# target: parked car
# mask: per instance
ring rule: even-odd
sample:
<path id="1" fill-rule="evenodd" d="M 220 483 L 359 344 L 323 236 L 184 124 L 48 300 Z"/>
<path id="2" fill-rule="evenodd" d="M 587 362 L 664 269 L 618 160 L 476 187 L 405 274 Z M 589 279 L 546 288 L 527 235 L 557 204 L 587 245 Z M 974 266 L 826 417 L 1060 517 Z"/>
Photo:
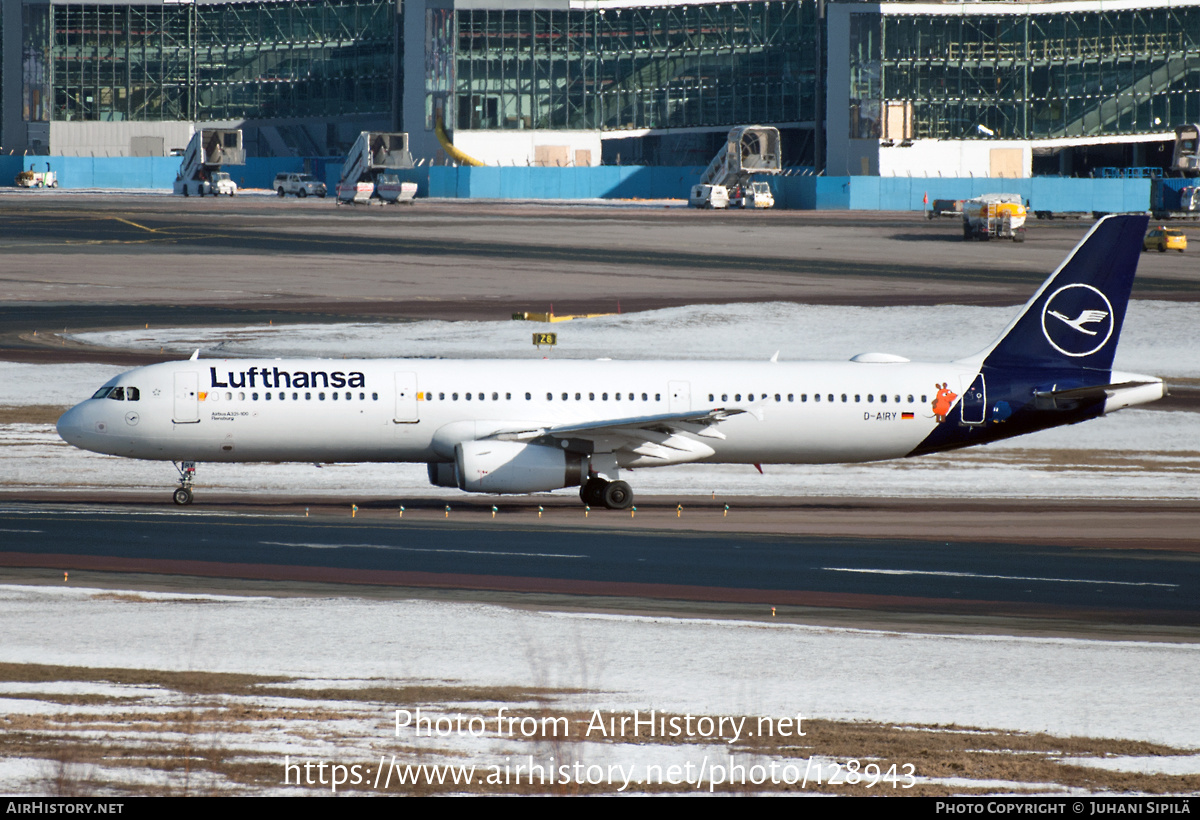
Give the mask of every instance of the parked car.
<path id="1" fill-rule="evenodd" d="M 311 174 L 291 173 L 279 173 L 275 178 L 273 186 L 277 192 L 278 196 L 282 197 L 290 193 L 302 199 L 312 194 L 323 199 L 327 192 L 325 184 Z"/>
<path id="2" fill-rule="evenodd" d="M 1143 251 L 1154 249 L 1163 252 L 1172 249 L 1184 252 L 1187 246 L 1187 238 L 1183 231 L 1176 229 L 1161 226 L 1152 229 L 1147 233 L 1143 241 Z"/>

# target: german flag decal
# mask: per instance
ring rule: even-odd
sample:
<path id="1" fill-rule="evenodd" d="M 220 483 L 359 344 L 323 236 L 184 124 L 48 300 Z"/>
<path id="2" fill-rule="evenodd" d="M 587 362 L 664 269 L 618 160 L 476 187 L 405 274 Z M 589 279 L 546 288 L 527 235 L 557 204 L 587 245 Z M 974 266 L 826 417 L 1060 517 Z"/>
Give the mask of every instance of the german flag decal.
<path id="1" fill-rule="evenodd" d="M 902 420 L 912 420 L 915 418 L 914 413 L 910 412 L 902 412 L 901 415 Z"/>

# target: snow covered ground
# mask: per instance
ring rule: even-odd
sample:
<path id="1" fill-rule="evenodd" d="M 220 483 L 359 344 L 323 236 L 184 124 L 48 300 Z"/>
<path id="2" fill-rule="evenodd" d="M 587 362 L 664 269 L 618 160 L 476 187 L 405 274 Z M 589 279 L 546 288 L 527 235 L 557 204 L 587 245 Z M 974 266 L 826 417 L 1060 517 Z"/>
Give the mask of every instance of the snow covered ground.
<path id="1" fill-rule="evenodd" d="M 1200 645 L 903 633 L 786 624 L 537 611 L 465 603 L 138 593 L 128 596 L 67 587 L 0 586 L 0 662 L 292 676 L 321 691 L 342 687 L 348 702 L 355 687 L 430 686 L 559 690 L 541 706 L 551 716 L 590 712 L 604 718 L 654 710 L 655 714 L 859 720 L 1152 741 L 1182 750 L 1172 758 L 1090 757 L 1072 763 L 1126 772 L 1200 774 L 1200 713 L 1193 707 L 1195 665 L 1200 661 Z M 277 784 L 283 780 L 283 756 L 370 764 L 399 745 L 410 759 L 413 747 L 424 749 L 425 760 L 465 760 L 484 766 L 530 752 L 543 759 L 552 752 L 494 731 L 497 706 L 409 701 L 372 707 L 297 700 L 294 695 L 258 696 L 261 708 L 271 708 L 301 724 L 319 710 L 348 710 L 334 728 L 341 740 L 318 740 L 318 720 L 308 720 L 308 728 L 279 724 L 271 732 L 223 740 L 278 764 Z M 144 704 L 122 708 L 145 719 L 179 710 L 180 700 L 150 688 L 94 682 L 0 684 L 0 706 L 11 718 L 67 711 L 77 718 L 89 710 L 104 714 L 104 706 L 54 706 L 53 695 L 100 695 L 108 698 L 143 698 Z M 726 762 L 738 751 L 729 727 L 682 748 L 652 743 L 599 747 L 599 732 L 554 753 L 592 763 L 612 760 L 641 765 L 698 763 L 703 756 Z M 422 707 L 432 716 L 484 715 L 485 732 L 454 731 L 424 739 L 409 726 L 396 731 L 394 711 Z M 0 792 L 30 790 L 37 773 L 20 761 L 0 761 Z M 812 744 L 808 757 L 824 755 L 821 733 L 813 732 L 804 743 Z M 122 743 L 122 730 L 109 729 L 108 743 Z M 1010 783 L 982 787 L 1011 791 L 1022 786 Z M 959 788 L 978 787 L 969 777 L 959 780 Z"/>

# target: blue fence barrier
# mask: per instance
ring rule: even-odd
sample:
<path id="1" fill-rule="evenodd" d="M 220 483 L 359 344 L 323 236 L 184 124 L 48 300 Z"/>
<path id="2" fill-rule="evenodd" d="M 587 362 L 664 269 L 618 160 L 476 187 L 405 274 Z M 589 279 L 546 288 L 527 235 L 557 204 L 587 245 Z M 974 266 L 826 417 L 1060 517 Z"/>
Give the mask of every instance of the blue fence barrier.
<path id="1" fill-rule="evenodd" d="M 1082 179 L 1050 177 L 1024 179 L 885 177 L 824 177 L 795 173 L 769 179 L 780 209 L 921 211 L 926 199 L 966 199 L 986 193 L 1015 193 L 1030 201 L 1032 209 L 1062 212 L 1115 212 L 1144 211 L 1150 207 L 1151 180 L 1143 178 Z M 692 185 L 699 181 L 701 167 L 604 166 L 587 168 L 486 167 L 427 166 L 400 172 L 401 180 L 417 182 L 419 197 L 557 200 L 562 199 L 686 199 Z M 180 163 L 179 158 L 18 157 L 0 155 L 0 184 L 8 184 L 23 169 L 45 170 L 47 162 L 57 172 L 61 188 L 171 188 Z M 248 158 L 245 165 L 228 167 L 231 177 L 243 188 L 271 188 L 275 173 L 303 171 L 306 161 L 300 158 Z M 332 193 L 342 166 L 339 158 L 308 158 L 313 174 L 325 180 Z"/>

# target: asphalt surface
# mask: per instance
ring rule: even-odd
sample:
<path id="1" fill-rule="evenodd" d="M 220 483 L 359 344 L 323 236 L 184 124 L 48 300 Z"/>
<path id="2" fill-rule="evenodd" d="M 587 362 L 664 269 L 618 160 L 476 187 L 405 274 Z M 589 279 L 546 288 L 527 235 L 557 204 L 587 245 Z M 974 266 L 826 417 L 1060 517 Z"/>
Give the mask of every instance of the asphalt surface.
<path id="1" fill-rule="evenodd" d="M 995 541 L 966 543 L 925 540 L 617 530 L 393 521 L 342 520 L 204 512 L 10 507 L 0 510 L 1 564 L 10 567 L 39 566 L 61 571 L 119 571 L 225 578 L 617 596 L 915 612 L 1069 618 L 1085 621 L 1192 626 L 1200 625 L 1200 562 L 1178 551 L 1086 549 Z"/>

